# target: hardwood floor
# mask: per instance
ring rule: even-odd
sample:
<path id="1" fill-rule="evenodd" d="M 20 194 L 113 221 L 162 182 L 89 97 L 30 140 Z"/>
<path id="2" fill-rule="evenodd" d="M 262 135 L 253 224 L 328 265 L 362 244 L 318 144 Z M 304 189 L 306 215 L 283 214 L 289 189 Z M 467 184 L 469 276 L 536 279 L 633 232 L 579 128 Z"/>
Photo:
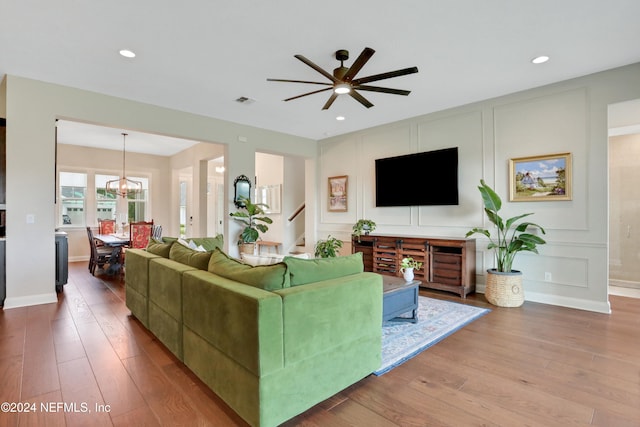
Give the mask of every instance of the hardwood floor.
<path id="1" fill-rule="evenodd" d="M 623 427 L 640 425 L 640 299 L 611 296 L 613 314 L 607 315 L 526 302 L 521 308 L 499 308 L 488 305 L 482 295 L 470 295 L 464 303 L 492 308 L 491 312 L 401 366 L 380 377 L 370 376 L 284 424 L 288 426 L 548 426 L 587 425 Z M 124 304 L 124 285 L 117 279 L 90 276 L 85 263 L 71 263 L 69 280 L 58 303 L 0 311 L 0 402 L 14 402 L 14 408 L 32 412 L 0 412 L 0 426 L 124 426 L 183 425 L 246 426 L 242 420 L 165 349 L 129 312 Z M 461 302 L 454 294 L 422 291 L 423 295 Z"/>

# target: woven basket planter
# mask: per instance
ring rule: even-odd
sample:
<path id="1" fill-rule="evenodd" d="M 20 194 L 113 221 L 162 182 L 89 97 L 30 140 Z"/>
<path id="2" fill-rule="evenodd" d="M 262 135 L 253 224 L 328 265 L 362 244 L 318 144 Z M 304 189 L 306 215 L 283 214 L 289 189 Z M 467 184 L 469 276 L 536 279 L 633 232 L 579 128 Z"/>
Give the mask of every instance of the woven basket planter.
<path id="1" fill-rule="evenodd" d="M 520 271 L 504 272 L 500 272 L 494 269 L 489 269 L 487 273 L 485 292 L 485 296 L 488 302 L 494 305 L 502 307 L 520 307 L 524 302 L 524 290 L 522 284 L 522 274 Z"/>
<path id="2" fill-rule="evenodd" d="M 242 253 L 247 254 L 254 255 L 255 251 L 255 243 L 243 243 L 239 244 L 239 252 Z"/>

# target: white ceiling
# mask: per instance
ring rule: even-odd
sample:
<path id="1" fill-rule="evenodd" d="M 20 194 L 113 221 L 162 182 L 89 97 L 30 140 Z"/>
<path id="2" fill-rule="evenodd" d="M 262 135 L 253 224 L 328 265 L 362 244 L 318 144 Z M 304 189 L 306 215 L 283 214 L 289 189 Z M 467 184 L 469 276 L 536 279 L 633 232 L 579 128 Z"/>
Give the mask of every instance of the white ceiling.
<path id="1" fill-rule="evenodd" d="M 115 0 L 99 2 L 34 0 L 0 0 L 0 77 L 7 73 L 74 87 L 301 136 L 318 139 L 374 126 L 640 61 L 640 0 L 409 0 L 393 2 L 387 0 L 311 2 L 307 0 L 239 1 L 186 0 L 177 2 Z M 329 72 L 339 64 L 333 56 L 337 49 L 348 49 L 351 55 L 349 66 L 365 46 L 377 51 L 357 76 L 361 77 L 417 65 L 419 73 L 374 83 L 380 86 L 413 90 L 408 97 L 370 92 L 361 93 L 376 106 L 367 109 L 345 94 L 327 111 L 320 110 L 328 97 L 327 91 L 285 103 L 283 99 L 320 88 L 313 85 L 265 81 L 270 78 L 324 81 L 324 77 L 292 56 L 300 53 Z M 546 64 L 534 65 L 529 60 L 542 53 L 552 57 Z M 125 59 L 117 53 L 124 47 L 138 53 L 135 59 Z M 256 100 L 248 105 L 234 102 L 240 95 Z M 347 117 L 344 122 L 335 121 L 337 114 Z"/>
<path id="2" fill-rule="evenodd" d="M 158 135 L 145 133 L 72 121 L 58 120 L 57 125 L 57 143 L 83 146 L 121 151 L 126 143 L 126 151 L 163 156 L 171 156 L 199 142 Z M 121 133 L 127 133 L 126 138 Z"/>

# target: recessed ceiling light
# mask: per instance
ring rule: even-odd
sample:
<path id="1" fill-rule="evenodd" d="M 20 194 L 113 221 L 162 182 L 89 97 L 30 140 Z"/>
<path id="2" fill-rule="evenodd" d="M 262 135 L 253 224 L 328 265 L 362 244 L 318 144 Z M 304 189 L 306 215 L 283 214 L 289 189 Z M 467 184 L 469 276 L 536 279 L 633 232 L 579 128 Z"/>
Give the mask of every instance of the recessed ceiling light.
<path id="1" fill-rule="evenodd" d="M 346 118 L 343 116 L 337 116 L 336 119 L 338 121 L 344 121 Z"/>
<path id="2" fill-rule="evenodd" d="M 133 51 L 125 49 L 123 49 L 119 51 L 120 55 L 127 58 L 134 58 L 136 55 Z"/>
<path id="3" fill-rule="evenodd" d="M 541 55 L 543 56 L 539 56 L 532 59 L 531 62 L 535 64 L 541 64 L 546 62 L 550 60 L 549 56 Z"/>

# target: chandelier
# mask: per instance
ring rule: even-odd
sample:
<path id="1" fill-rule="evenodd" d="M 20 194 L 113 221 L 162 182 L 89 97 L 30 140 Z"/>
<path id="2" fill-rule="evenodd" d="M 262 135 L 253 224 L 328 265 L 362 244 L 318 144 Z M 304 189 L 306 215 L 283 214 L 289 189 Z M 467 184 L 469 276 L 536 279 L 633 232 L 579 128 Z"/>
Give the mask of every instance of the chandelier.
<path id="1" fill-rule="evenodd" d="M 118 195 L 124 198 L 130 193 L 136 193 L 142 191 L 142 183 L 139 181 L 132 180 L 126 177 L 125 170 L 126 148 L 126 139 L 127 133 L 122 133 L 123 137 L 123 149 L 122 172 L 122 176 L 118 179 L 106 181 L 106 193 L 111 194 Z"/>

